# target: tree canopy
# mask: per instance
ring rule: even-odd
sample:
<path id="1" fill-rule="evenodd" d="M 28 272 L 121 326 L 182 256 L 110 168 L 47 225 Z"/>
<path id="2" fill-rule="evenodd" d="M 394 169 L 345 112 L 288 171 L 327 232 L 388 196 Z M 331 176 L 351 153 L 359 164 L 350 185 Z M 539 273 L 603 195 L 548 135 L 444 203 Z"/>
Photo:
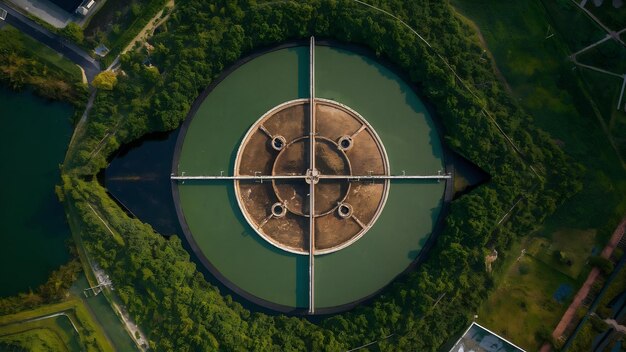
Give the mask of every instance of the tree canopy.
<path id="1" fill-rule="evenodd" d="M 379 340 L 379 349 L 434 351 L 465 327 L 494 283 L 485 270 L 484 257 L 490 247 L 507 248 L 513 239 L 534 230 L 566 198 L 582 188 L 577 178 L 579 167 L 565 156 L 546 133 L 534 127 L 532 118 L 518 107 L 498 82 L 479 90 L 474 87 L 483 82 L 497 82 L 490 61 L 480 60 L 482 52 L 471 29 L 456 18 L 453 10 L 446 1 L 374 0 L 374 4 L 399 16 L 429 42 L 430 46 L 396 20 L 369 7 L 347 0 L 272 1 L 248 0 L 180 0 L 169 19 L 149 41 L 155 50 L 128 53 L 121 58 L 124 75 L 112 91 L 99 91 L 85 132 L 65 162 L 63 190 L 67 204 L 76 210 L 85 228 L 82 236 L 89 251 L 116 282 L 117 292 L 135 320 L 148 331 L 151 346 L 157 350 L 341 350 Z M 107 157 L 121 145 L 152 131 L 172 130 L 183 121 L 194 99 L 229 65 L 253 50 L 290 40 L 303 39 L 311 35 L 363 46 L 400 69 L 432 105 L 444 126 L 445 141 L 452 148 L 491 174 L 491 182 L 452 203 L 443 233 L 417 270 L 398 279 L 371 303 L 313 324 L 305 319 L 250 312 L 208 283 L 198 272 L 176 236 L 165 240 L 148 226 L 128 217 L 107 195 L 103 187 L 91 178 L 107 164 Z M 115 240 L 89 208 L 96 207 L 123 241 Z M 147 55 L 158 71 L 150 70 L 143 64 Z"/>
<path id="2" fill-rule="evenodd" d="M 113 90 L 113 89 L 117 83 L 117 76 L 115 72 L 111 71 L 103 71 L 94 77 L 92 84 L 95 88 L 106 90 Z"/>

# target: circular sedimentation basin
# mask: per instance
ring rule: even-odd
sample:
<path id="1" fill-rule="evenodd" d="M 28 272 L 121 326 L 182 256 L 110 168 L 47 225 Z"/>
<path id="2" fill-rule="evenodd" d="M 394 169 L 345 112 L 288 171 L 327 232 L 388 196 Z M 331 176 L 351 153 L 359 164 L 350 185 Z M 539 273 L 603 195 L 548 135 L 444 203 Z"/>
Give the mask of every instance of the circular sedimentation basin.
<path id="1" fill-rule="evenodd" d="M 295 311 L 307 307 L 309 294 L 308 238 L 303 230 L 310 217 L 306 200 L 308 182 L 300 180 L 240 181 L 201 182 L 196 181 L 174 182 L 173 188 L 179 219 L 191 248 L 206 267 L 228 287 L 252 302 L 281 311 Z M 265 53 L 245 62 L 198 98 L 182 128 L 174 158 L 173 173 L 191 175 L 253 175 L 257 172 L 266 175 L 306 174 L 306 156 L 310 142 L 304 127 L 308 114 L 309 74 L 309 47 L 296 46 Z M 325 232 L 315 244 L 315 307 L 317 313 L 329 313 L 349 308 L 378 292 L 415 261 L 432 232 L 442 207 L 445 183 L 432 180 L 377 181 L 372 183 L 310 178 L 322 195 L 315 197 L 316 234 Z M 444 169 L 442 146 L 429 113 L 420 99 L 405 82 L 393 72 L 367 56 L 335 47 L 316 46 L 316 109 L 320 123 L 315 145 L 320 175 L 399 174 L 432 175 Z M 354 216 L 367 226 L 367 232 L 353 220 Z M 367 126 L 356 136 L 357 126 Z M 327 218 L 330 226 L 321 226 Z"/>
<path id="2" fill-rule="evenodd" d="M 347 247 L 363 236 L 375 222 L 384 207 L 389 188 L 389 180 L 359 182 L 348 178 L 371 175 L 388 175 L 388 159 L 383 145 L 372 127 L 357 112 L 331 100 L 315 99 L 315 137 L 312 142 L 310 136 L 310 99 L 297 99 L 279 105 L 266 113 L 249 129 L 238 150 L 234 170 L 235 175 L 267 175 L 285 177 L 304 177 L 309 169 L 311 144 L 315 145 L 316 168 L 314 210 L 315 224 L 314 253 L 318 255 L 331 253 Z M 311 213 L 309 206 L 310 178 L 276 179 L 269 182 L 259 182 L 255 180 L 235 180 L 235 195 L 243 216 L 259 236 L 278 248 L 292 253 L 309 254 L 309 225 Z"/>

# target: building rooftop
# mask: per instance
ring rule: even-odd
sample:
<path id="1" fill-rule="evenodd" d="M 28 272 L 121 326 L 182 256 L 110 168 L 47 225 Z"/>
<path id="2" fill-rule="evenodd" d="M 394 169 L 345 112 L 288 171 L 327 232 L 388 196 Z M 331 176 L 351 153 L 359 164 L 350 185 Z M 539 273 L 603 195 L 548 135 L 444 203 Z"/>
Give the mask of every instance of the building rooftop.
<path id="1" fill-rule="evenodd" d="M 473 322 L 449 352 L 525 352 L 524 350 L 508 341 L 504 338 L 474 322 Z"/>

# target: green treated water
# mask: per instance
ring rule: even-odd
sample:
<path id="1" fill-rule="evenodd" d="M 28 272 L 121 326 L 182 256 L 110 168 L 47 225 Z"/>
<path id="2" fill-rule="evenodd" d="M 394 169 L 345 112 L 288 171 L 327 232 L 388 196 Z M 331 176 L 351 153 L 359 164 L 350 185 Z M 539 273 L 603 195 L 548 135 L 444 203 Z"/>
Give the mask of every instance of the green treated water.
<path id="1" fill-rule="evenodd" d="M 51 272 L 70 258 L 65 242 L 69 237 L 69 231 L 62 206 L 57 199 L 54 192 L 54 186 L 60 182 L 59 164 L 63 161 L 65 151 L 71 135 L 71 126 L 70 121 L 73 111 L 69 105 L 58 103 L 50 103 L 28 92 L 16 93 L 0 88 L 0 118 L 4 135 L 0 142 L 0 179 L 3 186 L 0 190 L 0 268 L 0 296 L 6 296 L 34 289 L 45 282 Z"/>
<path id="2" fill-rule="evenodd" d="M 245 221 L 235 199 L 232 183 L 187 182 L 179 186 L 181 205 L 186 220 L 199 248 L 220 273 L 239 288 L 264 300 L 292 307 L 306 307 L 308 300 L 308 258 L 277 249 L 260 238 Z M 316 47 L 317 96 L 338 101 L 356 110 L 370 123 L 379 135 L 388 153 L 392 174 L 435 174 L 443 168 L 442 148 L 430 117 L 422 102 L 400 78 L 374 61 L 348 51 L 327 47 Z M 216 87 L 200 107 L 187 132 L 181 153 L 178 172 L 194 175 L 232 174 L 234 158 L 241 139 L 252 124 L 269 109 L 285 101 L 308 97 L 308 46 L 269 53 L 247 63 L 235 71 Z M 367 296 L 388 284 L 416 258 L 431 232 L 441 207 L 444 184 L 431 181 L 392 182 L 385 209 L 371 230 L 355 243 L 347 248 L 328 255 L 316 256 L 315 280 L 316 308 L 339 306 Z"/>

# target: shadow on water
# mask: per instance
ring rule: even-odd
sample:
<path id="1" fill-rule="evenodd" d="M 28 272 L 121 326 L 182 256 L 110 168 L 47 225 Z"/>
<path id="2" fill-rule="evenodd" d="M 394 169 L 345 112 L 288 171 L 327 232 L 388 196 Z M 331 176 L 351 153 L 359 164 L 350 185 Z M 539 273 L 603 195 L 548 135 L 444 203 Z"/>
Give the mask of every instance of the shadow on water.
<path id="1" fill-rule="evenodd" d="M 122 146 L 118 152 L 112 159 L 108 167 L 97 177 L 103 183 L 111 197 L 120 204 L 130 215 L 150 224 L 159 233 L 169 235 L 181 232 L 172 199 L 169 175 L 170 175 L 172 156 L 179 131 L 178 129 L 171 132 L 150 134 L 132 143 Z"/>
<path id="2" fill-rule="evenodd" d="M 478 187 L 489 182 L 491 179 L 491 175 L 476 165 L 459 154 L 451 151 L 449 154 L 450 161 L 454 166 L 455 173 L 454 186 L 454 199 L 457 199 L 464 195 L 469 193 Z"/>
<path id="3" fill-rule="evenodd" d="M 436 120 L 437 115 L 432 105 L 428 104 L 428 100 L 423 94 L 421 90 L 413 84 L 411 79 L 407 74 L 400 70 L 384 56 L 377 56 L 368 48 L 352 44 L 345 44 L 337 45 L 336 41 L 319 40 L 317 45 L 328 45 L 348 56 L 364 62 L 370 67 L 376 70 L 380 75 L 388 80 L 396 83 L 402 96 L 404 96 L 406 104 L 417 115 L 425 115 L 425 121 L 429 130 L 429 144 L 433 149 L 435 154 L 447 156 L 446 153 L 442 153 L 443 125 Z M 397 81 L 399 76 L 402 81 Z M 426 114 L 423 113 L 426 109 Z"/>
<path id="4" fill-rule="evenodd" d="M 301 255 L 286 252 L 272 245 L 256 234 L 248 224 L 243 215 L 239 207 L 235 194 L 233 181 L 228 180 L 207 182 L 202 180 L 194 180 L 192 181 L 186 180 L 185 185 L 197 184 L 201 184 L 206 187 L 216 187 L 221 189 L 226 188 L 228 197 L 228 206 L 240 224 L 245 230 L 240 233 L 241 236 L 248 237 L 255 241 L 255 245 L 280 256 L 294 257 L 296 261 L 296 307 L 306 307 L 308 300 L 308 257 Z M 275 304 L 271 302 L 265 301 L 238 287 L 220 273 L 202 253 L 193 249 L 197 246 L 194 240 L 182 235 L 181 229 L 181 237 L 184 247 L 191 255 L 192 260 L 196 263 L 198 270 L 203 273 L 207 280 L 219 288 L 221 292 L 242 298 L 237 300 L 244 308 L 269 314 L 279 314 L 281 311 L 293 313 L 303 311 L 305 308 L 289 309 Z M 275 307 L 273 310 L 267 307 Z"/>
<path id="5" fill-rule="evenodd" d="M 419 241 L 419 245 L 421 249 L 417 250 L 412 250 L 407 253 L 407 256 L 410 260 L 415 261 L 419 259 L 425 259 L 425 255 L 427 255 L 435 240 L 436 240 L 436 236 L 429 235 L 422 237 Z M 445 217 L 447 210 L 444 206 L 443 198 L 438 206 L 431 208 L 430 213 L 430 217 L 433 224 L 437 224 L 435 226 L 440 228 L 437 230 L 441 231 L 441 227 L 443 226 L 442 215 Z M 437 181 L 430 180 L 430 183 L 437 182 Z"/>

